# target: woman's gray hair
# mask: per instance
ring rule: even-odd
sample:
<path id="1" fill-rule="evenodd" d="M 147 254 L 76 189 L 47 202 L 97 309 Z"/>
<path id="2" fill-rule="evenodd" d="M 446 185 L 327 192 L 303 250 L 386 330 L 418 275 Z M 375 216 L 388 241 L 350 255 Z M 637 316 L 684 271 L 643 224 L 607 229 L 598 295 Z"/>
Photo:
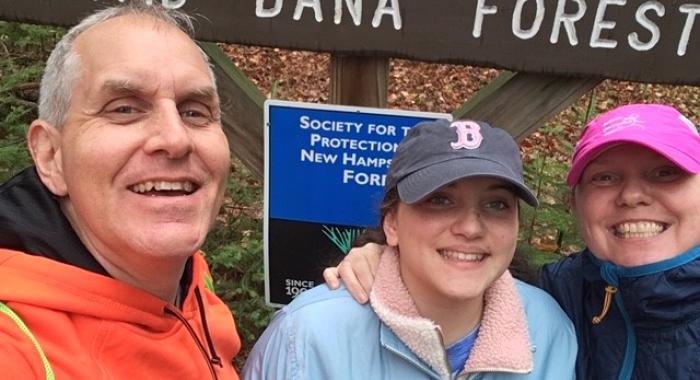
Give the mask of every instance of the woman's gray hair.
<path id="1" fill-rule="evenodd" d="M 169 9 L 157 4 L 150 5 L 152 1 L 140 0 L 134 0 L 125 5 L 115 6 L 101 10 L 85 18 L 78 24 L 70 29 L 57 44 L 49 56 L 41 81 L 39 99 L 39 118 L 51 123 L 58 128 L 62 127 L 67 115 L 71 100 L 74 81 L 79 77 L 81 69 L 80 57 L 74 50 L 74 41 L 83 32 L 96 25 L 121 16 L 130 15 L 140 15 L 147 16 L 175 27 L 193 38 L 194 34 L 193 18 L 185 13 L 174 9 Z M 216 89 L 216 81 L 211 67 L 209 67 L 209 74 L 213 85 Z M 209 62 L 207 55 L 200 49 L 205 61 Z"/>

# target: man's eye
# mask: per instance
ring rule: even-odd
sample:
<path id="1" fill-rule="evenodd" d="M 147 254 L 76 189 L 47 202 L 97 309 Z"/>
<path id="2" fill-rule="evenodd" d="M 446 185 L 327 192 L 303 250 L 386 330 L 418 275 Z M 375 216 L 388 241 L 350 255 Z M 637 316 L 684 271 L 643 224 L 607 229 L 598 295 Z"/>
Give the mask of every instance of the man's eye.
<path id="1" fill-rule="evenodd" d="M 144 112 L 142 107 L 135 106 L 131 104 L 123 102 L 119 102 L 112 105 L 107 106 L 105 109 L 105 116 L 111 120 L 116 123 L 130 123 L 139 120 Z"/>
<path id="2" fill-rule="evenodd" d="M 205 117 L 205 115 L 198 111 L 193 110 L 190 110 L 182 112 L 182 116 L 188 118 Z"/>
<path id="3" fill-rule="evenodd" d="M 199 126 L 203 126 L 211 123 L 213 118 L 211 113 L 206 107 L 199 105 L 192 105 L 181 108 L 180 114 L 183 120 L 188 123 Z"/>
<path id="4" fill-rule="evenodd" d="M 115 113 L 126 114 L 132 114 L 136 112 L 136 111 L 133 107 L 129 106 L 119 106 L 111 110 Z"/>

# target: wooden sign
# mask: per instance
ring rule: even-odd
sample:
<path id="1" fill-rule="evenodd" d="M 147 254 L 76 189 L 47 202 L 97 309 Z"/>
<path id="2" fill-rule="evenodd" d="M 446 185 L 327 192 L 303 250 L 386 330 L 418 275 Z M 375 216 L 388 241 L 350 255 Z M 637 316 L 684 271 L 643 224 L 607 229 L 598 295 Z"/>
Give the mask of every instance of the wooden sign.
<path id="1" fill-rule="evenodd" d="M 700 85 L 700 0 L 366 0 L 151 0 L 167 7 L 181 9 L 196 17 L 197 38 L 204 40 L 329 52 L 338 54 L 398 57 L 424 61 L 460 63 L 534 73 L 624 79 L 635 81 Z M 121 1 L 69 0 L 0 0 L 0 19 L 64 25 L 70 25 L 94 10 Z"/>

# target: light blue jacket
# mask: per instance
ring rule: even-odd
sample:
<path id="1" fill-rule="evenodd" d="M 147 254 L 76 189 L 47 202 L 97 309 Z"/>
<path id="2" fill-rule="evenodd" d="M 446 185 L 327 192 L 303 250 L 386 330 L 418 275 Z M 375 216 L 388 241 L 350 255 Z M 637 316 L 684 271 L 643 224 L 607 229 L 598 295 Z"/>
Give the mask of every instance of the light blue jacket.
<path id="1" fill-rule="evenodd" d="M 381 263 L 371 297 L 372 306 L 357 304 L 345 289 L 333 291 L 322 285 L 303 293 L 276 314 L 270 325 L 252 349 L 242 375 L 243 380 L 313 380 L 450 379 L 449 368 L 439 328 L 431 321 L 419 316 L 403 284 L 395 284 L 396 275 L 385 276 Z M 457 378 L 462 379 L 504 380 L 537 379 L 560 380 L 573 379 L 577 349 L 576 338 L 571 322 L 553 299 L 540 289 L 515 280 L 507 272 L 487 290 L 480 331 L 465 369 Z"/>

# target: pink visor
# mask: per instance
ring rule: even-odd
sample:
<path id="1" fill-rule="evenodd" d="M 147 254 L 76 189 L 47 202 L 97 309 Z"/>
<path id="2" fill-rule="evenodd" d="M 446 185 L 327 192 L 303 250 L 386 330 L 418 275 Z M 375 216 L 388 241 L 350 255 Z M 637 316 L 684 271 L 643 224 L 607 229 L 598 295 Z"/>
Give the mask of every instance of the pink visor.
<path id="1" fill-rule="evenodd" d="M 567 184 L 572 188 L 578 183 L 584 170 L 591 161 L 609 147 L 623 143 L 632 143 L 644 146 L 665 157 L 687 172 L 692 173 L 700 173 L 700 135 L 691 121 L 680 113 L 674 107 L 658 104 L 632 104 L 616 108 L 593 119 L 585 128 L 575 148 L 570 171 L 567 177 Z"/>

